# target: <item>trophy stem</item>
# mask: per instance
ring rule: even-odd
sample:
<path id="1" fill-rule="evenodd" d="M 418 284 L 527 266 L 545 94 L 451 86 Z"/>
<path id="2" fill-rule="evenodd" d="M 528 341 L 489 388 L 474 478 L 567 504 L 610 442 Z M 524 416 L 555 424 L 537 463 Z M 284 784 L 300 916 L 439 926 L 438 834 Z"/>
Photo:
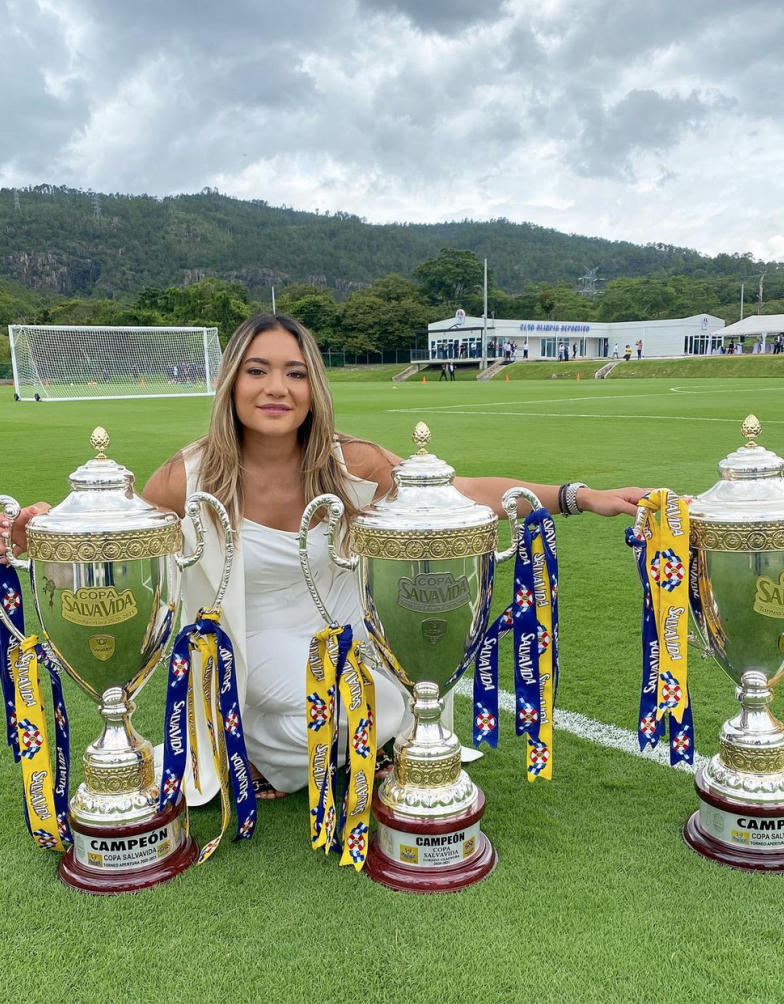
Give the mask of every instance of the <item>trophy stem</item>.
<path id="1" fill-rule="evenodd" d="M 411 707 L 415 721 L 395 743 L 394 770 L 375 793 L 373 805 L 379 828 L 370 845 L 366 872 L 371 879 L 395 890 L 424 893 L 454 892 L 483 879 L 493 870 L 497 862 L 497 854 L 480 827 L 485 808 L 484 795 L 461 768 L 461 746 L 456 736 L 441 724 L 443 705 L 437 684 L 425 681 L 415 684 Z"/>
<path id="2" fill-rule="evenodd" d="M 695 784 L 701 806 L 687 822 L 683 832 L 686 842 L 700 854 L 718 862 L 742 869 L 784 872 L 784 725 L 773 716 L 769 708 L 772 693 L 765 675 L 760 671 L 750 670 L 744 673 L 736 693 L 741 705 L 741 711 L 723 726 L 720 736 L 720 751 L 696 777 Z"/>
<path id="3" fill-rule="evenodd" d="M 379 789 L 379 798 L 388 807 L 413 816 L 431 818 L 463 811 L 476 801 L 477 789 L 461 766 L 461 746 L 456 736 L 441 724 L 443 705 L 437 684 L 421 681 L 415 685 L 410 707 L 415 720 L 396 740 L 394 747 L 394 770 Z"/>
<path id="4" fill-rule="evenodd" d="M 123 823 L 138 822 L 150 819 L 156 814 L 159 791 L 155 781 L 152 744 L 137 733 L 130 720 L 136 705 L 121 688 L 111 688 L 105 692 L 99 710 L 104 720 L 104 728 L 100 737 L 87 747 L 83 758 L 84 779 L 71 802 L 71 813 L 76 821 L 93 825 L 114 825 L 122 818 Z"/>
<path id="5" fill-rule="evenodd" d="M 720 734 L 720 751 L 718 759 L 728 773 L 722 778 L 723 786 L 736 789 L 742 786 L 747 793 L 749 789 L 748 781 L 732 775 L 759 775 L 761 782 L 768 780 L 770 775 L 781 775 L 784 771 L 784 726 L 770 711 L 772 692 L 765 677 L 761 672 L 751 670 L 743 673 L 741 685 L 735 691 L 742 708 L 735 717 L 725 723 Z M 764 783 L 761 783 L 762 801 L 770 800 L 764 797 Z M 780 790 L 776 796 L 776 802 L 782 797 Z"/>

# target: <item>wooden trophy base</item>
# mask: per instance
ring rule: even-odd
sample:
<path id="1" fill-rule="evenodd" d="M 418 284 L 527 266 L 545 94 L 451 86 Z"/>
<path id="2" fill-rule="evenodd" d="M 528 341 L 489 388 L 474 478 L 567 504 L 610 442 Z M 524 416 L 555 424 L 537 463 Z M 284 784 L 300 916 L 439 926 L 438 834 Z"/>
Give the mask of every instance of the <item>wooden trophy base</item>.
<path id="1" fill-rule="evenodd" d="M 784 871 L 784 804 L 769 806 L 752 805 L 718 795 L 708 789 L 701 770 L 694 781 L 701 807 L 688 819 L 683 831 L 684 840 L 695 851 L 708 859 L 734 868 L 773 872 Z"/>
<path id="2" fill-rule="evenodd" d="M 373 880 L 393 890 L 414 893 L 433 893 L 456 892 L 487 877 L 497 865 L 498 855 L 490 842 L 480 829 L 480 821 L 485 811 L 485 797 L 479 788 L 477 799 L 469 809 L 455 815 L 430 819 L 413 817 L 389 808 L 381 802 L 376 791 L 372 806 L 378 823 L 378 830 L 371 840 L 364 872 Z"/>
<path id="3" fill-rule="evenodd" d="M 198 848 L 194 841 L 182 830 L 180 816 L 184 808 L 184 801 L 151 818 L 136 824 L 109 826 L 88 825 L 68 817 L 75 843 L 60 861 L 59 878 L 63 883 L 82 892 L 100 895 L 112 895 L 128 892 L 136 892 L 170 880 L 190 866 L 197 858 Z"/>

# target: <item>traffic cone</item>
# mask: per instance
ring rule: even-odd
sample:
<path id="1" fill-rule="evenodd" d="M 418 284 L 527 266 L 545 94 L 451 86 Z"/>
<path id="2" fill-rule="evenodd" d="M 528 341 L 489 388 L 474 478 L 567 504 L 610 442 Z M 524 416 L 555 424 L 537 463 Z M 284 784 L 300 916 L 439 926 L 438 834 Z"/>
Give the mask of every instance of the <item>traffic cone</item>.
<path id="1" fill-rule="evenodd" d="M 576 375 L 576 378 L 579 382 L 580 378 L 581 380 L 579 371 L 578 371 Z"/>
<path id="2" fill-rule="evenodd" d="M 426 377 L 423 376 L 422 379 L 422 383 L 425 384 L 427 382 Z"/>
<path id="3" fill-rule="evenodd" d="M 509 378 L 508 373 L 505 378 L 505 382 L 507 383 L 509 382 Z"/>

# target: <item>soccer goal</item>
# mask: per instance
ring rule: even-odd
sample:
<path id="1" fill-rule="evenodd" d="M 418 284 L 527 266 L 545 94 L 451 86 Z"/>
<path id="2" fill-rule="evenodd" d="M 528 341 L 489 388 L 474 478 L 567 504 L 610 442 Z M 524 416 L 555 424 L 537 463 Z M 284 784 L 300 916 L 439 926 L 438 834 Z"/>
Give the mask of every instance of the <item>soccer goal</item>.
<path id="1" fill-rule="evenodd" d="M 11 325 L 9 331 L 16 400 L 71 400 L 195 396 L 214 395 L 221 354 L 217 328 L 131 327 Z"/>

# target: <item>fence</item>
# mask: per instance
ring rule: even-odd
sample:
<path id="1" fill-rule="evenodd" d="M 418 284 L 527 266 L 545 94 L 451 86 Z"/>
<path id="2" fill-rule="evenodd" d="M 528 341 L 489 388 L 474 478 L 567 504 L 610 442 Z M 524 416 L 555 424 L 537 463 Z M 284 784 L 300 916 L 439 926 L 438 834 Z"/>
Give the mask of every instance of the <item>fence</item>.
<path id="1" fill-rule="evenodd" d="M 411 362 L 413 350 L 406 349 L 375 353 L 354 354 L 337 351 L 323 350 L 321 354 L 326 367 L 331 368 L 360 365 L 398 364 L 404 367 Z"/>

